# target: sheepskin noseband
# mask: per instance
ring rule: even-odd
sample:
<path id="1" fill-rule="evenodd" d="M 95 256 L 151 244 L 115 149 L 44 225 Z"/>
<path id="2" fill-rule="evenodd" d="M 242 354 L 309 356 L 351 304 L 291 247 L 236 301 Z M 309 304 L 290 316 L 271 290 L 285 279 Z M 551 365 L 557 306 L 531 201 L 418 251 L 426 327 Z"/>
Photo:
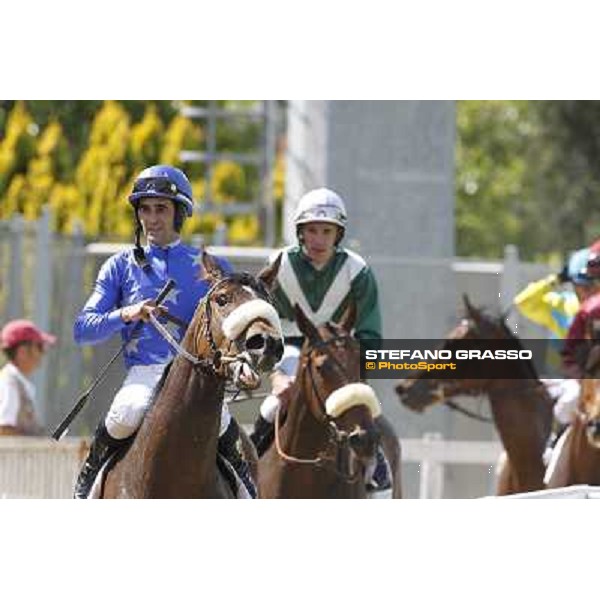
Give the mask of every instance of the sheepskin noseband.
<path id="1" fill-rule="evenodd" d="M 352 407 L 358 405 L 364 405 L 368 407 L 373 418 L 377 418 L 381 413 L 381 405 L 375 394 L 374 390 L 368 385 L 361 383 L 347 384 L 330 394 L 325 403 L 326 412 L 331 418 L 336 418 Z"/>
<path id="2" fill-rule="evenodd" d="M 222 325 L 222 330 L 227 339 L 233 340 L 237 339 L 248 326 L 254 321 L 258 319 L 264 319 L 277 330 L 279 338 L 283 337 L 281 328 L 281 324 L 277 313 L 273 306 L 264 300 L 260 299 L 253 299 L 239 306 L 235 309 L 227 316 Z"/>

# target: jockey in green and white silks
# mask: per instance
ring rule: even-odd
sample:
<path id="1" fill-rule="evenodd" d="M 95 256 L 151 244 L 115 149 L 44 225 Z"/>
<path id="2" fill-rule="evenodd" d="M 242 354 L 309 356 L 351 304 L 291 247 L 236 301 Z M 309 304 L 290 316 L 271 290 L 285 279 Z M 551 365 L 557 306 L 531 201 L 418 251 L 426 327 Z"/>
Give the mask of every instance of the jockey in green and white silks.
<path id="1" fill-rule="evenodd" d="M 295 321 L 293 305 L 298 303 L 304 312 L 314 324 L 319 325 L 331 320 L 338 321 L 350 301 L 355 301 L 357 310 L 357 320 L 355 326 L 355 336 L 360 339 L 381 338 L 381 317 L 379 307 L 377 285 L 372 272 L 362 257 L 351 251 L 344 248 L 336 247 L 330 260 L 320 269 L 316 268 L 300 246 L 289 246 L 282 251 L 282 257 L 277 279 L 277 286 L 274 291 L 274 302 L 281 319 L 284 336 L 294 341 L 301 336 Z"/>
<path id="2" fill-rule="evenodd" d="M 306 315 L 317 327 L 331 320 L 338 321 L 350 301 L 356 305 L 355 336 L 359 339 L 381 339 L 381 321 L 377 285 L 373 274 L 363 258 L 357 254 L 340 246 L 346 229 L 347 214 L 343 200 L 333 191 L 323 187 L 309 192 L 301 198 L 294 215 L 298 244 L 284 248 L 272 257 L 273 262 L 281 253 L 281 261 L 273 292 L 274 304 L 280 316 L 286 344 L 283 358 L 278 368 L 290 378 L 295 375 L 299 350 L 303 340 L 295 322 L 294 305 L 298 303 Z M 274 415 L 274 409 L 266 410 L 276 402 L 272 399 L 265 404 L 261 413 L 271 422 Z"/>
<path id="3" fill-rule="evenodd" d="M 319 188 L 309 192 L 300 199 L 294 217 L 298 244 L 284 248 L 272 257 L 272 263 L 281 255 L 281 261 L 272 293 L 274 304 L 281 320 L 285 342 L 284 355 L 271 377 L 272 391 L 262 404 L 252 437 L 260 454 L 265 451 L 271 439 L 275 415 L 283 394 L 295 377 L 303 338 L 295 322 L 294 305 L 298 304 L 316 327 L 330 321 L 338 321 L 351 301 L 357 309 L 353 336 L 359 339 L 381 339 L 381 317 L 377 285 L 373 272 L 362 257 L 340 245 L 346 230 L 347 215 L 344 203 L 339 195 L 327 188 Z"/>

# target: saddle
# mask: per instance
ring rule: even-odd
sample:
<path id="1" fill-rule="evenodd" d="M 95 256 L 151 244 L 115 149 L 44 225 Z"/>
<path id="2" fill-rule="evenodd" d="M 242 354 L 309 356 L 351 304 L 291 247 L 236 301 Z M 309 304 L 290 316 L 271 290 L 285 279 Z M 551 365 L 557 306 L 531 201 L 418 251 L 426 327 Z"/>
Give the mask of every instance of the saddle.
<path id="1" fill-rule="evenodd" d="M 95 479 L 89 494 L 88 499 L 98 499 L 102 498 L 107 474 L 113 467 L 125 454 L 133 442 L 136 436 L 132 436 L 123 446 L 111 454 L 103 464 L 100 469 Z M 217 452 L 216 459 L 217 467 L 234 495 L 237 499 L 247 499 L 252 497 L 232 466 L 226 458 Z"/>

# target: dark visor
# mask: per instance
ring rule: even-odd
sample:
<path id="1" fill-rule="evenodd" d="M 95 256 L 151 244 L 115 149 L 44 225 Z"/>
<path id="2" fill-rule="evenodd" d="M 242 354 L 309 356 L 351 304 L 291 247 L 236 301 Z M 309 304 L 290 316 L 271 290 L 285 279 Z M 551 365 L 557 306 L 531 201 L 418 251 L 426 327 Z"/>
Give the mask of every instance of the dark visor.
<path id="1" fill-rule="evenodd" d="M 156 177 L 158 178 L 148 178 L 138 179 L 135 183 L 133 189 L 133 193 L 155 192 L 161 194 L 166 194 L 169 196 L 175 196 L 179 191 L 177 187 L 173 182 L 166 178 Z"/>

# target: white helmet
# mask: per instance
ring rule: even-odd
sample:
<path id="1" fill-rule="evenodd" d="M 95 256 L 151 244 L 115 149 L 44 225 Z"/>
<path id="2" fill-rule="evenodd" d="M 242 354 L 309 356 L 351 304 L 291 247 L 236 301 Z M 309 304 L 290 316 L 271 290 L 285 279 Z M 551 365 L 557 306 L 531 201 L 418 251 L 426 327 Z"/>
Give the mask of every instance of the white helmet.
<path id="1" fill-rule="evenodd" d="M 318 188 L 307 193 L 301 198 L 297 206 L 294 216 L 294 222 L 296 226 L 311 222 L 326 222 L 335 224 L 340 226 L 344 231 L 346 227 L 347 215 L 344 203 L 340 196 L 330 189 L 324 188 Z"/>

